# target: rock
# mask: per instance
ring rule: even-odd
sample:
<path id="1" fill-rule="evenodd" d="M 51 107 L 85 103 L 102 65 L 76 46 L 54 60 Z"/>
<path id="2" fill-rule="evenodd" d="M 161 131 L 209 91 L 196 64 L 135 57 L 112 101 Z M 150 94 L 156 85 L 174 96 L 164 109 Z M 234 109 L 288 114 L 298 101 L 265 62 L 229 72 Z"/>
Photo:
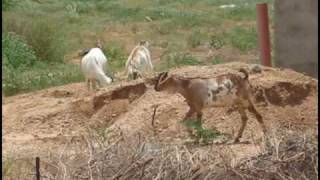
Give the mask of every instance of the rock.
<path id="1" fill-rule="evenodd" d="M 250 72 L 253 73 L 261 73 L 262 71 L 262 69 L 260 65 L 256 64 L 250 67 Z"/>

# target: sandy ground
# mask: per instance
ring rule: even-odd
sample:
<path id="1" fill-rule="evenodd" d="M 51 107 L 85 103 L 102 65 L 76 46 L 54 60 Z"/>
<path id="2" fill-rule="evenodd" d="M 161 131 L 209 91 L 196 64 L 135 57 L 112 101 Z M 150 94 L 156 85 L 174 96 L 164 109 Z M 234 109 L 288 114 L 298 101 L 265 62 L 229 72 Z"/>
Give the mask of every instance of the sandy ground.
<path id="1" fill-rule="evenodd" d="M 97 130 L 108 128 L 107 141 L 113 141 L 120 132 L 127 138 L 138 133 L 158 143 L 173 144 L 180 144 L 187 143 L 190 138 L 184 126 L 179 123 L 189 108 L 180 95 L 155 92 L 153 86 L 146 84 L 143 79 L 129 82 L 117 82 L 97 92 L 88 92 L 84 83 L 77 83 L 10 97 L 5 97 L 3 103 L 3 125 L 2 144 L 4 156 L 17 156 L 22 157 L 45 156 L 50 152 L 60 150 L 67 142 L 71 145 L 68 151 L 76 152 L 78 147 L 83 146 L 83 136 L 91 129 Z M 255 88 L 255 103 L 259 112 L 261 113 L 270 132 L 279 131 L 286 128 L 304 133 L 317 133 L 317 113 L 318 81 L 312 78 L 288 69 L 276 69 L 264 67 L 262 73 L 250 74 L 250 82 Z M 216 144 L 208 145 L 212 148 L 218 147 L 231 152 L 238 158 L 256 155 L 261 150 L 254 144 L 260 142 L 262 138 L 262 132 L 254 116 L 249 113 L 249 120 L 243 136 L 242 141 L 249 141 L 249 143 L 231 144 Z M 219 131 L 234 137 L 240 126 L 240 116 L 237 112 L 227 108 L 209 108 L 204 111 L 204 126 L 208 128 L 215 128 Z M 213 77 L 219 74 L 228 73 L 236 73 L 241 66 L 250 69 L 250 65 L 242 63 L 228 63 L 213 66 L 187 67 L 172 70 L 170 73 L 191 77 Z M 151 126 L 152 115 L 155 106 L 158 106 L 154 121 L 155 125 Z"/>

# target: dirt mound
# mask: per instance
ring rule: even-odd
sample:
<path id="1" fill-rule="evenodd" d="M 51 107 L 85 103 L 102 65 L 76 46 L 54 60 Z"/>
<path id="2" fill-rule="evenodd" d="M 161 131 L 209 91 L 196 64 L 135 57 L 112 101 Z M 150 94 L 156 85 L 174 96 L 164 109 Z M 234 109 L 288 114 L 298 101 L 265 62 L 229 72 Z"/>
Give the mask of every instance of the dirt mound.
<path id="1" fill-rule="evenodd" d="M 189 108 L 180 95 L 155 92 L 152 86 L 142 80 L 127 82 L 117 82 L 95 93 L 87 91 L 84 83 L 78 83 L 11 97 L 4 98 L 3 107 L 3 144 L 4 156 L 15 152 L 27 156 L 46 154 L 46 150 L 60 149 L 67 143 L 82 143 L 81 137 L 86 135 L 88 129 L 102 131 L 108 141 L 113 141 L 121 131 L 126 138 L 139 133 L 143 137 L 156 139 L 158 143 L 181 144 L 186 143 L 190 137 L 186 131 L 186 127 L 179 122 Z M 249 80 L 254 89 L 255 99 L 258 111 L 261 113 L 268 128 L 276 131 L 283 127 L 290 126 L 302 131 L 308 130 L 316 132 L 317 116 L 317 80 L 288 69 L 278 69 L 262 67 L 262 73 L 253 73 L 249 74 Z M 204 126 L 208 128 L 214 128 L 233 137 L 240 125 L 240 114 L 227 107 L 225 108 L 209 108 L 204 111 Z M 230 63 L 212 66 L 193 66 L 174 69 L 170 73 L 188 77 L 212 77 L 226 73 L 237 73 L 240 68 L 250 69 L 251 65 L 240 63 Z M 255 142 L 261 139 L 263 133 L 252 115 L 248 114 L 249 120 L 242 139 Z M 231 147 L 242 150 L 236 153 L 239 158 L 246 156 L 247 152 L 252 152 L 251 156 L 259 151 L 253 144 L 246 145 L 240 144 Z M 154 126 L 151 125 L 154 109 L 157 105 L 157 109 L 154 119 Z"/>

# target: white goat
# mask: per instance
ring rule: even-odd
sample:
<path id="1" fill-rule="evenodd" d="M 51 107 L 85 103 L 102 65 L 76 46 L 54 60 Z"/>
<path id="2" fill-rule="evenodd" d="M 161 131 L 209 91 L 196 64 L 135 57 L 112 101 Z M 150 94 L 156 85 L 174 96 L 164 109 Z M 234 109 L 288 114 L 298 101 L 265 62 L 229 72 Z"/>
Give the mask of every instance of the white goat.
<path id="1" fill-rule="evenodd" d="M 266 128 L 262 119 L 262 117 L 253 104 L 252 97 L 250 90 L 250 85 L 248 79 L 248 74 L 246 70 L 240 68 L 240 72 L 244 73 L 246 77 L 242 78 L 240 75 L 232 74 L 221 75 L 214 78 L 210 78 L 206 79 L 202 78 L 187 79 L 180 77 L 176 75 L 168 76 L 168 72 L 160 73 L 157 79 L 155 86 L 155 91 L 162 91 L 177 92 L 181 94 L 186 100 L 190 108 L 183 119 L 185 120 L 191 117 L 196 111 L 197 115 L 197 119 L 201 121 L 203 108 L 210 107 L 208 106 L 217 107 L 229 107 L 233 106 L 236 107 L 241 116 L 242 124 L 240 129 L 237 135 L 234 140 L 235 143 L 238 142 L 241 137 L 247 122 L 248 118 L 245 111 L 247 109 L 254 114 L 262 129 L 264 134 L 266 134 Z"/>
<path id="2" fill-rule="evenodd" d="M 96 87 L 96 81 L 97 81 L 101 88 L 109 84 L 114 80 L 105 74 L 106 70 L 105 68 L 106 68 L 107 59 L 106 57 L 100 48 L 91 48 L 90 51 L 85 54 L 81 61 L 81 68 L 85 76 L 88 90 L 90 90 L 90 82 L 92 83 L 92 87 L 95 91 Z"/>
<path id="3" fill-rule="evenodd" d="M 146 41 L 141 41 L 138 46 L 135 47 L 131 52 L 127 60 L 125 67 L 126 71 L 126 76 L 129 78 L 133 77 L 131 78 L 135 79 L 139 77 L 142 77 L 146 70 L 153 70 L 153 65 L 152 65 L 150 53 L 148 49 L 147 50 L 148 44 L 148 42 Z"/>

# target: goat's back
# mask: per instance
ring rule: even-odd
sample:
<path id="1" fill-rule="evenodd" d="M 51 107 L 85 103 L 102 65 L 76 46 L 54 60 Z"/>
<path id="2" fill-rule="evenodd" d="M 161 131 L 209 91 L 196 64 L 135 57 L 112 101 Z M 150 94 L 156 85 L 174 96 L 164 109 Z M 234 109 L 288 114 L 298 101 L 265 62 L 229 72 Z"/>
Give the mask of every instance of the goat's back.
<path id="1" fill-rule="evenodd" d="M 105 74 L 105 68 L 107 60 L 106 56 L 103 53 L 100 48 L 92 48 L 82 59 L 81 64 L 81 68 L 83 72 L 87 79 L 88 78 L 93 79 L 97 79 L 97 77 Z"/>
<path id="2" fill-rule="evenodd" d="M 241 103 L 245 105 L 250 97 L 250 86 L 247 80 L 243 79 L 241 76 L 233 74 L 229 74 L 225 75 L 222 75 L 215 78 L 205 79 L 191 79 L 189 83 L 188 88 L 192 93 L 190 94 L 192 101 L 202 101 L 204 106 L 215 106 L 219 107 L 230 106 L 236 103 Z"/>

